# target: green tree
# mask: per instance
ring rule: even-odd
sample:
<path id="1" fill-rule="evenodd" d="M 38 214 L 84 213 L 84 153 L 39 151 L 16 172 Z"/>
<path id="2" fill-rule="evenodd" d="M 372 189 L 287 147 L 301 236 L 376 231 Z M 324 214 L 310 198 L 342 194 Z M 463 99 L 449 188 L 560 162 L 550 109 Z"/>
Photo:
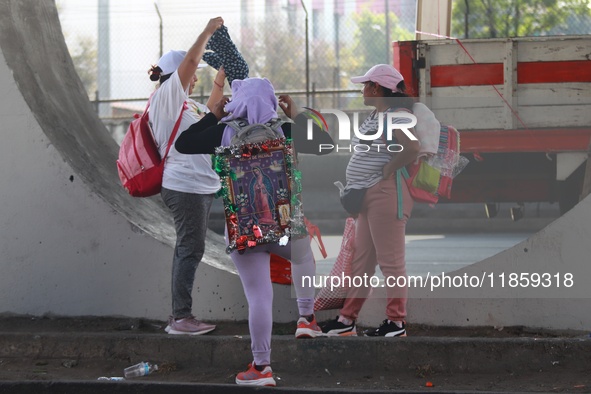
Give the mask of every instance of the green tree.
<path id="1" fill-rule="evenodd" d="M 591 22 L 590 0 L 455 0 L 453 4 L 452 21 L 452 29 L 454 36 L 469 38 L 516 37 L 545 35 L 551 32 L 555 34 L 568 34 L 568 20 L 574 15 L 586 19 Z M 575 32 L 579 34 L 587 34 L 591 32 L 590 24 L 588 23 L 585 31 Z"/>
<path id="2" fill-rule="evenodd" d="M 95 40 L 89 37 L 78 37 L 76 44 L 69 50 L 76 70 L 84 86 L 86 91 L 90 98 L 93 98 L 97 89 L 97 58 L 98 60 L 97 45 Z"/>
<path id="3" fill-rule="evenodd" d="M 71 40 L 67 33 L 63 32 L 65 37 L 70 55 L 73 61 L 75 69 L 81 80 L 90 99 L 94 99 L 95 93 L 97 89 L 98 55 L 97 43 L 92 37 L 84 36 L 77 36 L 75 40 Z M 62 1 L 56 0 L 56 7 L 59 15 L 63 10 L 64 6 Z"/>
<path id="4" fill-rule="evenodd" d="M 251 29 L 251 36 L 239 49 L 249 66 L 249 76 L 254 77 L 265 77 L 272 82 L 276 90 L 300 90 L 305 88 L 305 52 L 304 38 L 290 32 L 289 27 L 284 24 L 272 24 L 262 22 L 257 29 Z"/>
<path id="5" fill-rule="evenodd" d="M 386 63 L 391 64 L 391 59 L 387 59 L 386 52 L 386 13 L 374 13 L 367 9 L 353 18 L 357 26 L 357 30 L 355 34 L 355 43 L 353 46 L 353 53 L 361 59 L 356 70 L 350 70 L 354 74 L 363 73 L 376 64 Z M 401 27 L 397 16 L 393 13 L 389 13 L 390 29 L 390 39 L 394 41 L 414 40 L 414 33 L 407 30 Z"/>

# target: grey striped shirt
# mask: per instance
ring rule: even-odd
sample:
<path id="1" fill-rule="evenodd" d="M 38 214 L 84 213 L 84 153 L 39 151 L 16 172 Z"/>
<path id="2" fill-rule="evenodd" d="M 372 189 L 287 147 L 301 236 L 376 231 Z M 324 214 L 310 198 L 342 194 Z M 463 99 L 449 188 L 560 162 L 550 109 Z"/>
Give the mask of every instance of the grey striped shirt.
<path id="1" fill-rule="evenodd" d="M 379 182 L 382 178 L 382 169 L 393 157 L 396 153 L 388 152 L 387 145 L 397 143 L 395 136 L 392 141 L 386 141 L 386 116 L 384 115 L 378 120 L 378 112 L 374 110 L 364 121 L 359 127 L 360 134 L 376 134 L 380 120 L 384 125 L 381 137 L 375 140 L 360 140 L 355 134 L 351 140 L 351 144 L 354 151 L 346 170 L 346 189 L 361 189 L 371 187 Z M 400 123 L 407 123 L 408 119 L 400 117 L 391 119 L 393 124 Z M 391 150 L 397 151 L 396 146 L 390 146 Z"/>

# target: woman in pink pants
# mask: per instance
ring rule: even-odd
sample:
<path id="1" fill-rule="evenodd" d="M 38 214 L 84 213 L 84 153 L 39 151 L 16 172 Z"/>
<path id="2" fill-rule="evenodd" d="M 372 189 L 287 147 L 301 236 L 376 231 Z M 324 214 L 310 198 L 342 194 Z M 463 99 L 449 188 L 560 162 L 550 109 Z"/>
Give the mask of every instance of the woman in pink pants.
<path id="1" fill-rule="evenodd" d="M 379 265 L 384 276 L 392 281 L 399 277 L 405 277 L 398 282 L 406 285 L 405 240 L 405 227 L 412 210 L 413 202 L 405 182 L 395 175 L 397 170 L 416 159 L 419 149 L 419 141 L 411 140 L 401 129 L 395 129 L 391 140 L 386 139 L 386 112 L 399 112 L 410 113 L 414 100 L 405 93 L 405 85 L 402 75 L 392 66 L 385 64 L 373 66 L 364 76 L 351 78 L 354 83 L 363 83 L 363 96 L 365 105 L 376 108 L 359 128 L 360 134 L 375 135 L 380 127 L 380 122 L 384 125 L 382 135 L 373 140 L 362 140 L 355 136 L 351 141 L 352 145 L 362 144 L 371 148 L 356 149 L 349 162 L 346 172 L 347 185 L 345 189 L 367 189 L 357 218 L 355 232 L 355 255 L 352 265 L 351 278 L 375 275 L 375 265 Z M 344 336 L 357 335 L 355 322 L 370 290 L 369 285 L 365 287 L 351 287 L 338 317 L 321 325 L 323 332 L 329 336 Z M 364 332 L 368 336 L 407 336 L 405 327 L 407 286 L 399 287 L 389 286 L 387 290 L 387 299 L 386 318 L 379 327 Z M 393 124 L 409 123 L 410 119 L 400 115 L 392 120 Z M 392 153 L 385 146 L 396 144 L 403 147 L 400 152 Z M 395 151 L 400 149 L 390 148 Z"/>

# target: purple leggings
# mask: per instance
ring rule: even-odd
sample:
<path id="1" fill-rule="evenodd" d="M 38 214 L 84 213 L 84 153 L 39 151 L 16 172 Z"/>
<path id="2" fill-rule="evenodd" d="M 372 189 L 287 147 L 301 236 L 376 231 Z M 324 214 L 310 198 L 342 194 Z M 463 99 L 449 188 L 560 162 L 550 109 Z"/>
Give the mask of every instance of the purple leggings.
<path id="1" fill-rule="evenodd" d="M 260 365 L 270 365 L 271 345 L 273 294 L 272 283 L 270 277 L 270 252 L 291 261 L 292 275 L 300 315 L 310 315 L 314 313 L 313 309 L 315 290 L 313 286 L 307 287 L 302 287 L 302 276 L 313 278 L 315 274 L 315 264 L 309 238 L 307 237 L 291 241 L 284 247 L 275 244 L 260 245 L 253 249 L 247 251 L 241 255 L 235 251 L 230 255 L 238 271 L 249 306 L 249 329 L 251 337 L 251 347 L 255 364 Z"/>

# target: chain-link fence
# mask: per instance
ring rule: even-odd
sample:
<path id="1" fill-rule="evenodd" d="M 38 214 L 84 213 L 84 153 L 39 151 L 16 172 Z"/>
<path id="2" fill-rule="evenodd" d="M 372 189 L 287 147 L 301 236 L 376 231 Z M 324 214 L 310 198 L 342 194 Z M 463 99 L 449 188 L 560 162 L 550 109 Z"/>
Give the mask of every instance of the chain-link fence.
<path id="1" fill-rule="evenodd" d="M 370 67 L 379 63 L 392 63 L 391 41 L 414 39 L 417 0 L 225 0 L 222 5 L 200 1 L 172 0 L 153 3 L 143 0 L 116 1 L 98 0 L 92 5 L 75 0 L 57 0 L 66 40 L 80 76 L 101 117 L 117 139 L 121 137 L 132 114 L 142 110 L 154 86 L 147 74 L 150 65 L 156 63 L 161 53 L 173 49 L 188 49 L 211 17 L 222 15 L 232 38 L 248 63 L 251 76 L 266 77 L 272 81 L 277 91 L 290 93 L 299 104 L 318 108 L 336 108 L 355 110 L 363 108 L 359 87 L 350 82 L 350 76 L 361 75 Z M 488 7 L 505 5 L 517 13 L 527 5 L 553 3 L 545 0 L 503 0 L 499 2 L 476 0 L 453 0 L 452 35 L 478 37 L 502 36 L 503 32 L 511 33 L 509 28 L 486 26 L 491 23 L 508 26 L 500 16 L 494 21 L 484 18 Z M 566 2 L 584 4 L 579 12 L 569 12 L 563 19 L 555 18 L 556 23 L 545 30 L 543 34 L 591 34 L 588 1 L 571 0 Z M 215 72 L 212 68 L 198 70 L 199 81 L 195 90 L 196 100 L 205 102 L 213 83 Z M 531 15 L 520 15 L 519 24 L 531 23 Z M 562 2 L 555 1 L 557 9 L 545 12 L 558 14 Z"/>
<path id="2" fill-rule="evenodd" d="M 340 0 L 313 1 L 287 0 L 241 0 L 224 2 L 223 6 L 183 0 L 171 0 L 155 4 L 144 1 L 117 2 L 106 0 L 98 0 L 96 7 L 86 6 L 77 10 L 72 0 L 60 0 L 58 4 L 68 45 L 91 100 L 97 103 L 97 109 L 107 125 L 118 124 L 121 118 L 129 119 L 131 113 L 141 111 L 154 86 L 146 72 L 151 64 L 156 63 L 162 51 L 189 48 L 210 17 L 222 15 L 232 38 L 248 63 L 251 76 L 265 77 L 272 81 L 277 91 L 290 93 L 299 104 L 315 107 L 333 107 L 353 102 L 342 98 L 359 96 L 359 86 L 350 83 L 350 76 L 362 74 L 371 66 L 378 63 L 391 63 L 391 41 L 414 38 L 416 0 L 364 1 Z M 194 93 L 198 101 L 205 101 L 212 86 L 215 70 L 207 68 L 198 71 L 199 81 Z M 82 19 L 87 22 L 76 32 L 75 19 Z M 96 31 L 87 30 L 90 24 L 95 24 Z M 115 134 L 121 134 L 125 127 L 119 127 Z M 360 98 L 356 104 L 363 106 Z"/>

